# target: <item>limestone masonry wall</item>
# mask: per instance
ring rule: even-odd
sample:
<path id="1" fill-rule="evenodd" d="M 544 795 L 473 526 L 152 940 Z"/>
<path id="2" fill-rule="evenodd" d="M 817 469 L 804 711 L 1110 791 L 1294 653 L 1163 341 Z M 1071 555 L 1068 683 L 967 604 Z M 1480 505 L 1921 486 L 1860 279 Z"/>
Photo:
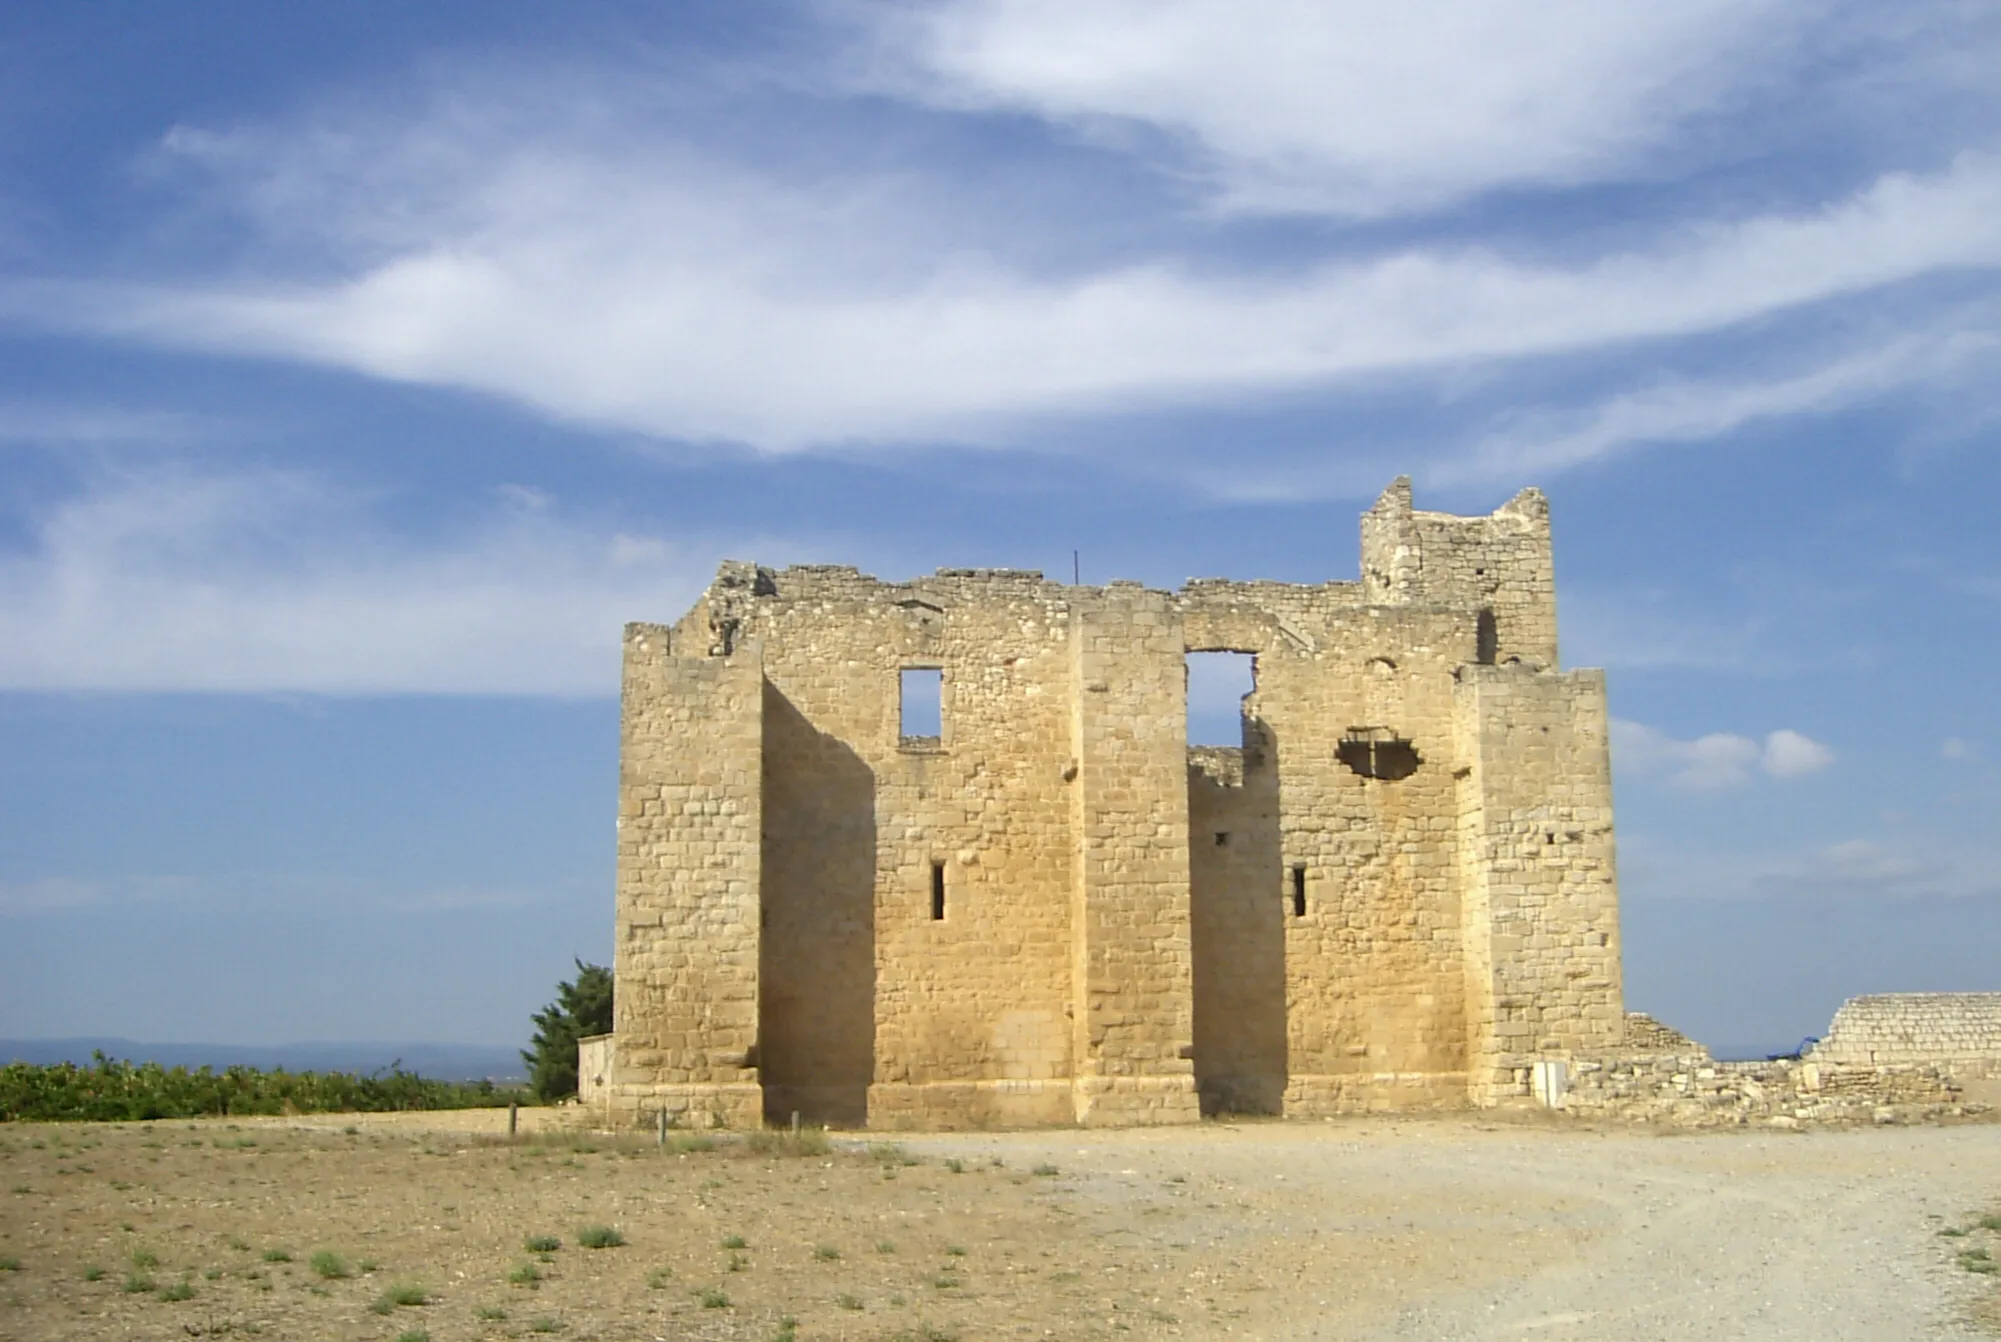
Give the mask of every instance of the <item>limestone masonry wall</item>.
<path id="1" fill-rule="evenodd" d="M 1912 993 L 1861 996 L 1849 1000 L 1838 1010 L 1827 1033 L 1809 1052 L 1813 1061 L 1834 1066 L 1935 1065 L 1955 1074 L 2001 1077 L 2001 993 Z"/>
<path id="2" fill-rule="evenodd" d="M 1603 677 L 1559 670 L 1547 503 L 1530 489 L 1485 518 L 1418 512 L 1402 479 L 1362 518 L 1362 579 L 1308 585 L 1200 579 L 1172 593 L 1123 582 L 1084 588 L 1013 570 L 952 570 L 891 584 L 838 565 L 771 569 L 731 562 L 678 624 L 627 629 L 618 882 L 617 1004 L 607 1109 L 618 1122 L 664 1110 L 686 1122 L 820 1121 L 873 1127 L 1191 1121 L 1204 1111 L 1299 1115 L 1503 1101 L 1525 1095 L 1538 1060 L 1580 1058 L 1624 1039 Z M 1251 653 L 1255 675 L 1237 748 L 1188 747 L 1185 659 L 1203 650 Z M 905 675 L 935 678 L 942 710 L 935 725 L 905 733 Z"/>

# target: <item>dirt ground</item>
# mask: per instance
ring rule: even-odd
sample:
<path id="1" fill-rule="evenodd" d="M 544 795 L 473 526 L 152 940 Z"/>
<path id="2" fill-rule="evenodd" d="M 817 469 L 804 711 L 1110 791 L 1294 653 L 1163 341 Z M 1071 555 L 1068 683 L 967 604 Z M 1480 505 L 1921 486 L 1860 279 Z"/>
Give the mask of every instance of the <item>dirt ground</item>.
<path id="1" fill-rule="evenodd" d="M 926 1135 L 886 1144 L 836 1134 L 825 1154 L 753 1153 L 737 1138 L 700 1150 L 544 1130 L 562 1115 L 535 1110 L 510 1144 L 503 1113 L 0 1127 L 0 1338 L 266 1337 L 294 1339 L 870 1339 L 1095 1338 L 1890 1339 L 1979 1336 L 2001 1278 L 1974 1269 L 2001 1256 L 2001 1234 L 1977 1223 L 2001 1207 L 2001 1126 L 1678 1135 L 1467 1118 L 1204 1125 L 1197 1129 Z M 623 1245 L 583 1248 L 584 1227 L 613 1227 Z M 529 1236 L 554 1236 L 561 1247 L 531 1253 Z"/>

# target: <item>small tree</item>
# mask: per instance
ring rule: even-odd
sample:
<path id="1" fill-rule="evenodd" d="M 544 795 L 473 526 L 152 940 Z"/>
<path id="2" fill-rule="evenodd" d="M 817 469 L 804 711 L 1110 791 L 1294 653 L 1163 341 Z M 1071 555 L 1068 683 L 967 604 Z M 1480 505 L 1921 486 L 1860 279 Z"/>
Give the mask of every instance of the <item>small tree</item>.
<path id="1" fill-rule="evenodd" d="M 551 1102 L 574 1096 L 578 1090 L 578 1040 L 611 1031 L 613 1018 L 613 975 L 608 968 L 576 960 L 577 976 L 573 981 L 559 982 L 555 1001 L 531 1017 L 536 1027 L 529 1049 L 520 1054 L 529 1070 L 529 1088 L 540 1100 Z"/>

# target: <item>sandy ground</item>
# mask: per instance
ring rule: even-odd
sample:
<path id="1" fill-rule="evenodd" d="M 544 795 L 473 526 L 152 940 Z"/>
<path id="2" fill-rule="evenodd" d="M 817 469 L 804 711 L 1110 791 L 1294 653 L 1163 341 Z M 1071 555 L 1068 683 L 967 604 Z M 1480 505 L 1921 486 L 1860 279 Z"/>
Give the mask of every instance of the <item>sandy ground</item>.
<path id="1" fill-rule="evenodd" d="M 1986 1337 L 2001 1278 L 1968 1272 L 1959 1255 L 1984 1248 L 2001 1260 L 2001 1235 L 1972 1224 L 2001 1207 L 2001 1126 L 1680 1135 L 1469 1119 L 1217 1124 L 1182 1130 L 926 1135 L 884 1144 L 837 1135 L 826 1154 L 754 1154 L 732 1139 L 701 1151 L 534 1129 L 561 1116 L 530 1111 L 512 1144 L 497 1113 L 0 1128 L 0 1338 L 573 1338 L 964 1338 L 1880 1339 Z M 589 1250 L 576 1242 L 583 1226 L 615 1226 L 623 1245 Z M 323 1277 L 310 1264 L 316 1251 L 338 1255 L 348 1276 Z M 524 1246 L 533 1234 L 562 1241 L 539 1257 Z"/>

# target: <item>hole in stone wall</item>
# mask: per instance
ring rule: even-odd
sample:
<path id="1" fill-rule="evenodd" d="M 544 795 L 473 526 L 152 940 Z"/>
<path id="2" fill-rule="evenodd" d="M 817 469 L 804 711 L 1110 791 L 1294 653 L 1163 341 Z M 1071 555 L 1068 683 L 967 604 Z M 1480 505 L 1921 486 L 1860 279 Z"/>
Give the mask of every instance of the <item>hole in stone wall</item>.
<path id="1" fill-rule="evenodd" d="M 1366 778 L 1394 781 L 1409 777 L 1418 768 L 1422 761 L 1412 742 L 1396 736 L 1386 727 L 1352 727 L 1336 747 L 1337 758 L 1354 772 Z"/>
<path id="2" fill-rule="evenodd" d="M 1306 912 L 1306 890 L 1307 868 L 1302 865 L 1296 865 L 1291 868 L 1292 884 L 1292 912 L 1295 917 L 1304 917 Z"/>
<path id="3" fill-rule="evenodd" d="M 1216 846 L 1226 846 L 1229 840 L 1229 836 L 1228 832 L 1215 832 L 1214 839 Z"/>
<path id="4" fill-rule="evenodd" d="M 1187 741 L 1188 745 L 1241 747 L 1244 742 L 1243 724 L 1244 700 L 1255 688 L 1255 655 L 1229 651 L 1201 651 L 1186 654 L 1187 692 Z"/>
<path id="5" fill-rule="evenodd" d="M 931 898 L 931 918 L 935 921 L 942 921 L 945 917 L 945 864 L 941 861 L 934 861 L 932 865 Z"/>
<path id="6" fill-rule="evenodd" d="M 942 670 L 937 668 L 906 668 L 901 671 L 900 698 L 900 735 L 907 740 L 936 742 L 942 738 Z"/>
<path id="7" fill-rule="evenodd" d="M 1496 659 L 1499 643 L 1496 617 L 1491 609 L 1482 609 L 1478 614 L 1476 628 L 1476 661 L 1483 665 L 1493 665 Z"/>

